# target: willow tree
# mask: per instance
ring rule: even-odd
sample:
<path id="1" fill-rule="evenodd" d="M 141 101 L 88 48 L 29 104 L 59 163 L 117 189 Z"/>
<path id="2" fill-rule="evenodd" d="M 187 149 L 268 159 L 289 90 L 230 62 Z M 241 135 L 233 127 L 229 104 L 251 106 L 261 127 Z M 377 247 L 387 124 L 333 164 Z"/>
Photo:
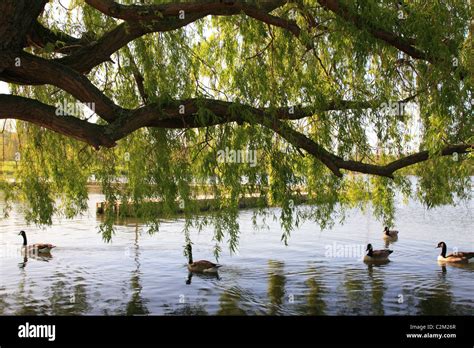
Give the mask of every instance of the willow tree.
<path id="1" fill-rule="evenodd" d="M 266 1 L 151 1 L 73 0 L 66 6 L 59 1 L 35 0 L 3 0 L 0 4 L 0 80 L 10 83 L 11 94 L 0 96 L 0 117 L 17 120 L 20 145 L 16 185 L 2 184 L 7 198 L 21 198 L 25 203 L 28 221 L 48 225 L 54 213 L 72 217 L 86 210 L 88 180 L 92 175 L 100 182 L 107 201 L 133 201 L 133 214 L 143 217 L 154 230 L 162 217 L 182 208 L 188 226 L 214 225 L 216 245 L 228 238 L 232 250 L 238 242 L 237 212 L 240 198 L 252 195 L 258 202 L 254 217 L 273 215 L 281 221 L 284 241 L 296 225 L 306 218 L 325 228 L 351 208 L 372 206 L 375 217 L 391 224 L 394 218 L 394 197 L 398 191 L 431 207 L 469 198 L 472 169 L 473 128 L 472 108 L 473 66 L 471 9 L 465 0 L 425 1 L 272 0 Z M 200 216 L 195 198 L 205 193 L 215 198 L 216 210 Z M 109 209 L 101 229 L 106 239 L 112 237 L 114 213 Z M 254 162 L 221 155 L 256 150 Z M 79 102 L 90 106 L 94 111 L 66 107 Z M 294 203 L 305 193 L 307 205 L 303 210 Z M 163 211 L 157 216 L 152 200 L 160 200 Z M 406 175 L 418 175 L 415 186 Z"/>

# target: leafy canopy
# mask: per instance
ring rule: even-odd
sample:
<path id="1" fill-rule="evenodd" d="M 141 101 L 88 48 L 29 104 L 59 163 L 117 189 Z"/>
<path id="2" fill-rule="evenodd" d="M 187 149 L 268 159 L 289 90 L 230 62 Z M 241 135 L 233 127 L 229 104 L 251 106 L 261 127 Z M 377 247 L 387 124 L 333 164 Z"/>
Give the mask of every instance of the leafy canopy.
<path id="1" fill-rule="evenodd" d="M 455 144 L 473 144 L 472 92 L 473 79 L 471 10 L 467 1 L 361 1 L 340 1 L 346 12 L 339 13 L 323 5 L 332 1 L 283 1 L 268 14 L 294 25 L 286 28 L 241 12 L 227 16 L 212 15 L 203 17 L 170 31 L 158 31 L 155 26 L 163 21 L 169 24 L 181 20 L 159 12 L 137 23 L 151 32 L 137 37 L 115 51 L 108 60 L 93 67 L 85 76 L 105 95 L 122 108 L 133 110 L 152 103 L 158 111 L 189 106 L 186 101 L 193 100 L 195 127 L 157 125 L 141 127 L 117 140 L 117 146 L 96 150 L 82 142 L 28 122 L 18 121 L 15 126 L 19 134 L 21 159 L 16 174 L 16 185 L 2 184 L 8 198 L 19 198 L 24 201 L 28 222 L 51 225 L 53 213 L 70 218 L 85 211 L 88 199 L 87 182 L 92 177 L 99 181 L 107 202 L 134 202 L 127 214 L 143 218 L 153 232 L 158 230 L 160 221 L 182 210 L 187 229 L 213 225 L 217 252 L 226 238 L 232 251 L 238 246 L 238 206 L 242 197 L 256 197 L 254 223 L 258 228 L 258 217 L 280 219 L 285 243 L 292 229 L 305 220 L 313 221 L 323 228 L 329 227 L 350 208 L 372 206 L 375 217 L 390 225 L 395 220 L 395 193 L 416 199 L 429 207 L 456 203 L 457 199 L 469 199 L 471 190 L 472 153 L 442 156 L 443 147 Z M 122 23 L 130 34 L 138 21 L 115 18 L 82 1 L 72 0 L 67 10 L 56 1 L 49 2 L 38 20 L 54 33 L 65 33 L 93 44 Z M 318 144 L 342 161 L 383 165 L 421 151 L 428 151 L 430 158 L 387 175 L 360 174 L 346 169 L 339 177 L 316 155 L 309 153 L 291 134 L 276 130 L 277 121 Z M 12 83 L 12 93 L 53 105 L 77 102 L 73 95 L 51 84 L 23 85 Z M 256 152 L 256 164 L 220 161 L 218 151 L 225 149 Z M 69 44 L 58 40 L 41 47 L 26 47 L 26 51 L 48 60 L 65 56 L 58 49 Z M 101 229 L 104 238 L 110 241 L 116 216 L 112 209 L 107 209 Z M 214 209 L 202 215 L 196 198 L 213 196 Z M 101 125 L 108 124 L 103 118 L 85 110 L 75 117 Z M 209 106 L 209 99 L 229 102 L 224 123 L 218 109 Z M 409 43 L 408 48 L 379 38 L 385 32 L 393 33 L 401 43 Z M 143 1 L 135 6 L 172 5 L 173 1 Z M 111 134 L 119 129 L 116 122 L 106 130 Z M 416 185 L 412 185 L 408 174 L 418 175 Z M 305 117 L 291 117 L 303 108 Z M 285 110 L 288 119 L 275 116 Z M 120 1 L 125 6 L 136 1 Z M 260 7 L 263 2 L 247 2 Z M 280 206 L 277 211 L 267 206 Z M 299 206 L 303 198 L 307 205 Z"/>

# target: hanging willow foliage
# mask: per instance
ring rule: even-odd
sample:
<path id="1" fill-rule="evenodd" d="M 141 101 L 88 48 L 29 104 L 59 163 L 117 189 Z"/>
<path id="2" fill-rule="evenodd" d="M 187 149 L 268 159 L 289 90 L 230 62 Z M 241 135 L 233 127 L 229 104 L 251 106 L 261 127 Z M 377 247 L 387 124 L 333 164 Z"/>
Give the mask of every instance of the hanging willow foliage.
<path id="1" fill-rule="evenodd" d="M 259 217 L 280 219 L 285 244 L 294 228 L 307 219 L 327 229 L 350 208 L 373 206 L 375 217 L 391 225 L 395 216 L 395 196 L 399 192 L 432 207 L 471 197 L 473 126 L 472 108 L 473 66 L 471 9 L 467 1 L 358 1 L 338 0 L 298 1 L 144 1 L 72 0 L 66 10 L 58 1 L 28 0 L 4 0 L 0 6 L 0 47 L 0 80 L 9 82 L 12 95 L 0 95 L 0 117 L 15 119 L 20 141 L 20 155 L 15 186 L 2 182 L 7 199 L 20 199 L 25 202 L 27 222 L 50 225 L 53 213 L 72 217 L 87 210 L 87 183 L 92 177 L 99 181 L 108 204 L 131 202 L 121 213 L 142 218 L 156 232 L 161 220 L 181 211 L 186 221 L 186 231 L 208 225 L 215 227 L 216 253 L 227 239 L 232 251 L 238 246 L 238 207 L 243 198 L 253 199 L 255 227 Z M 116 216 L 112 209 L 106 209 L 101 231 L 106 241 L 112 238 Z M 203 215 L 198 198 L 208 197 L 212 209 Z M 419 176 L 416 186 L 412 186 L 408 174 Z M 94 110 L 71 107 L 86 102 Z M 268 210 L 267 206 L 280 206 L 281 210 Z"/>

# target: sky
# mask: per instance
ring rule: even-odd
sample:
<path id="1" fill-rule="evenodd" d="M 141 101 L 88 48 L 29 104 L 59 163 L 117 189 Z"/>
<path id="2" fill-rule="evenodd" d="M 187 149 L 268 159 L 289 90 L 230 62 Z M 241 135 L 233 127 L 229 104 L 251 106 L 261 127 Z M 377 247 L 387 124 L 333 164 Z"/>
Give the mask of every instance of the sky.
<path id="1" fill-rule="evenodd" d="M 0 81 L 0 94 L 10 94 L 10 91 L 7 83 L 5 82 Z"/>

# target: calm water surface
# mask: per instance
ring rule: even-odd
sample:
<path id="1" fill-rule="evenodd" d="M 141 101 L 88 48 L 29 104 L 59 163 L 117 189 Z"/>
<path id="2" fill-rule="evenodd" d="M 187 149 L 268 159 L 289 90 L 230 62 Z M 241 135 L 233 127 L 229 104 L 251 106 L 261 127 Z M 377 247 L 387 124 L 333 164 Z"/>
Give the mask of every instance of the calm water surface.
<path id="1" fill-rule="evenodd" d="M 104 243 L 96 228 L 100 223 L 95 214 L 95 203 L 103 198 L 99 194 L 90 194 L 90 212 L 74 220 L 56 219 L 53 226 L 44 230 L 24 224 L 22 212 L 17 205 L 10 217 L 0 221 L 0 315 L 36 315 L 136 315 L 145 314 L 168 315 L 360 315 L 472 315 L 474 307 L 474 264 L 442 267 L 436 260 L 439 250 L 434 248 L 439 241 L 444 240 L 450 249 L 474 251 L 473 216 L 473 201 L 454 207 L 444 207 L 428 211 L 415 202 L 398 205 L 396 228 L 401 231 L 399 240 L 389 246 L 394 252 L 388 265 L 366 265 L 356 253 L 370 241 L 376 249 L 386 246 L 381 233 L 383 226 L 367 214 L 353 209 L 343 225 L 336 225 L 333 229 L 322 231 L 315 224 L 307 223 L 293 232 L 288 247 L 280 241 L 281 230 L 277 222 L 268 221 L 270 229 L 253 230 L 250 211 L 242 211 L 239 220 L 241 230 L 239 252 L 231 256 L 225 245 L 219 261 L 223 266 L 218 277 L 193 276 L 189 285 L 183 249 L 184 239 L 182 219 L 164 223 L 158 233 L 150 236 L 141 226 L 134 223 L 119 226 L 111 244 Z M 20 229 L 25 229 L 30 243 L 47 242 L 57 245 L 50 259 L 25 259 L 17 252 L 22 240 L 17 234 Z M 191 233 L 194 244 L 194 259 L 212 259 L 212 230 Z"/>

